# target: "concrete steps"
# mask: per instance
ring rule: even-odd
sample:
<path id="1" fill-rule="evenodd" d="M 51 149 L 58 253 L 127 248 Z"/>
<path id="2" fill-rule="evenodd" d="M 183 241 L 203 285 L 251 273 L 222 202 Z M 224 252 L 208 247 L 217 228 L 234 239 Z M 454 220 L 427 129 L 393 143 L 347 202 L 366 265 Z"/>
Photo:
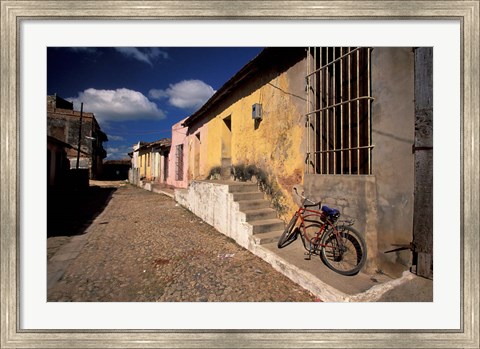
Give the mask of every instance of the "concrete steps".
<path id="1" fill-rule="evenodd" d="M 267 200 L 263 199 L 258 199 L 254 200 L 248 200 L 236 201 L 238 202 L 240 211 L 245 212 L 243 211 L 248 211 L 258 209 L 267 208 L 269 207 L 269 203 Z"/>
<path id="2" fill-rule="evenodd" d="M 250 222 L 251 221 L 269 219 L 278 217 L 277 216 L 276 211 L 270 208 L 263 208 L 265 209 L 247 210 L 242 212 L 246 215 L 246 220 Z"/>
<path id="3" fill-rule="evenodd" d="M 256 192 L 241 192 L 233 193 L 234 202 L 235 201 L 254 200 L 260 200 L 264 198 L 264 194 L 258 191 L 254 191 Z"/>
<path id="4" fill-rule="evenodd" d="M 275 219 L 261 220 L 254 221 L 248 222 L 252 225 L 253 229 L 253 234 L 266 233 L 280 230 L 284 228 L 284 222 L 277 218 L 273 218 Z"/>
<path id="5" fill-rule="evenodd" d="M 238 183 L 229 184 L 229 191 L 232 195 L 234 201 L 238 203 L 240 211 L 245 214 L 246 222 L 250 224 L 252 228 L 252 233 L 251 240 L 257 245 L 272 243 L 278 241 L 284 229 L 284 222 L 277 218 L 277 214 L 275 210 L 270 207 L 270 203 L 264 197 L 263 193 L 259 191 L 257 184 L 249 183 Z"/>
<path id="6" fill-rule="evenodd" d="M 253 236 L 253 240 L 256 245 L 263 245 L 271 243 L 276 243 L 279 239 L 282 233 L 283 233 L 283 229 L 282 231 L 274 231 L 266 233 L 256 234 Z"/>
<path id="7" fill-rule="evenodd" d="M 229 187 L 229 192 L 232 193 L 236 193 L 255 192 L 259 192 L 258 187 L 258 185 L 253 183 L 243 183 L 239 182 L 237 183 L 233 183 L 228 185 Z"/>

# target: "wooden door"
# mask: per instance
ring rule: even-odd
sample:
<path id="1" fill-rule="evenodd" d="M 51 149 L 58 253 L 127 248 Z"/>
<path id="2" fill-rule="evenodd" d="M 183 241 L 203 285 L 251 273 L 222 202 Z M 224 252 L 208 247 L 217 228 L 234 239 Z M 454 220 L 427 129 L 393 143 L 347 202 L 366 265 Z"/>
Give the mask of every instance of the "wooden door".
<path id="1" fill-rule="evenodd" d="M 415 53 L 415 142 L 413 147 L 413 151 L 415 155 L 415 175 L 414 220 L 413 230 L 414 262 L 416 269 L 417 275 L 429 278 L 433 278 L 433 63 L 433 48 L 416 48 Z"/>

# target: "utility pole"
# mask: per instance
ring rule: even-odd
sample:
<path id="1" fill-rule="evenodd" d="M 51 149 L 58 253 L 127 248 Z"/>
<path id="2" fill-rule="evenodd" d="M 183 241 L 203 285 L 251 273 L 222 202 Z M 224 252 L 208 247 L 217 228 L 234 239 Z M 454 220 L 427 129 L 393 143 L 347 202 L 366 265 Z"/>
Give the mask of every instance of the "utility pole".
<path id="1" fill-rule="evenodd" d="M 80 156 L 81 140 L 82 125 L 83 107 L 83 102 L 81 103 L 80 116 L 79 132 L 78 139 L 78 146 L 77 155 L 76 170 L 80 169 L 79 168 L 79 160 Z"/>

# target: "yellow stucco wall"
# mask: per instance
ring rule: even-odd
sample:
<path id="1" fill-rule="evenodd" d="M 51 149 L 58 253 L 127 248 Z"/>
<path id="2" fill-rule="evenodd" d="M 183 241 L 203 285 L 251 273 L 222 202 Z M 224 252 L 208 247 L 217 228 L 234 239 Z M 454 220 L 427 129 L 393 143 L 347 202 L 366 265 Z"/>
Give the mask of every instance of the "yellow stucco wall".
<path id="1" fill-rule="evenodd" d="M 232 165 L 254 165 L 269 174 L 273 180 L 277 182 L 283 194 L 282 204 L 285 208 L 285 216 L 289 216 L 297 207 L 291 197 L 292 186 L 296 184 L 302 184 L 303 180 L 305 150 L 302 142 L 304 130 L 305 93 L 303 84 L 305 71 L 303 60 L 287 71 L 265 83 L 261 84 L 249 94 L 234 98 L 231 104 L 226 104 L 225 108 L 220 108 L 218 113 L 196 131 L 201 133 L 201 140 L 199 145 L 194 135 L 189 136 L 190 152 L 189 169 L 194 168 L 195 146 L 200 147 L 200 173 L 205 179 L 211 168 L 221 166 L 223 158 L 231 158 Z M 256 103 L 261 103 L 263 118 L 259 123 L 252 119 L 252 106 Z M 231 119 L 231 133 L 224 121 L 225 117 Z M 195 171 L 189 171 L 191 175 Z"/>
<path id="2" fill-rule="evenodd" d="M 148 180 L 151 176 L 151 155 L 150 150 L 146 150 L 148 151 L 141 151 L 139 152 L 140 172 L 140 177 L 146 177 Z"/>

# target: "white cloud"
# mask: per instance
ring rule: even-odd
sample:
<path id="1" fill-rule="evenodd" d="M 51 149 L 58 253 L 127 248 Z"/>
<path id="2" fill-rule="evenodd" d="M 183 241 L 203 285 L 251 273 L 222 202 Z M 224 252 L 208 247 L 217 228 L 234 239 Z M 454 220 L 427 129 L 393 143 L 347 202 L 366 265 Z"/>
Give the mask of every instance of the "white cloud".
<path id="1" fill-rule="evenodd" d="M 107 155 L 106 159 L 108 160 L 117 159 L 121 159 L 128 158 L 128 153 L 132 151 L 132 147 L 130 146 L 121 146 L 117 147 L 106 147 Z"/>
<path id="2" fill-rule="evenodd" d="M 133 47 L 119 47 L 114 49 L 124 55 L 124 56 L 135 59 L 153 66 L 153 61 L 155 61 L 158 57 L 162 57 L 164 59 L 168 59 L 168 53 L 157 48 L 147 48 L 141 49 Z"/>
<path id="3" fill-rule="evenodd" d="M 209 85 L 200 80 L 184 80 L 175 84 L 170 84 L 169 88 L 164 90 L 160 89 L 151 89 L 149 92 L 149 98 L 155 99 L 168 98 L 170 104 L 176 107 L 184 109 L 192 109 L 201 107 L 216 91 Z"/>
<path id="4" fill-rule="evenodd" d="M 112 141 L 123 141 L 124 139 L 125 138 L 121 136 L 111 135 L 107 135 L 108 139 Z"/>
<path id="5" fill-rule="evenodd" d="M 99 123 L 111 121 L 110 122 L 144 119 L 164 119 L 165 115 L 163 111 L 158 109 L 157 105 L 146 97 L 142 93 L 124 88 L 113 90 L 99 90 L 92 88 L 79 93 L 77 97 L 72 97 L 68 99 L 73 101 L 75 109 L 80 111 L 80 102 L 84 104 L 83 110 L 87 112 L 93 112 Z"/>

